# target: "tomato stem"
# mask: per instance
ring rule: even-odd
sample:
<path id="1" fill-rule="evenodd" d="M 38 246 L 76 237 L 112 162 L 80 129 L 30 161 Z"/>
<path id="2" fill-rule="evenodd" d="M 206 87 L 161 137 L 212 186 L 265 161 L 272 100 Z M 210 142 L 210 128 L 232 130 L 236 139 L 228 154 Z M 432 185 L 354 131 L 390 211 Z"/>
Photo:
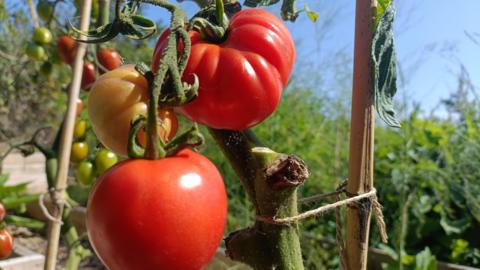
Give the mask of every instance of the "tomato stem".
<path id="1" fill-rule="evenodd" d="M 224 5 L 223 0 L 216 0 L 216 17 L 217 21 L 220 26 L 224 25 Z"/>

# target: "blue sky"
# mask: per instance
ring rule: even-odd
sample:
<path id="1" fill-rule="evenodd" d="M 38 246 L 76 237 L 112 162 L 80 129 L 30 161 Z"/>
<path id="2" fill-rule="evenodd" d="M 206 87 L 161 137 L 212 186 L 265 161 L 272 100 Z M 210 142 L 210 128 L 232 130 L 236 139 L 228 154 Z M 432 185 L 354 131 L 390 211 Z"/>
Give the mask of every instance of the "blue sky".
<path id="1" fill-rule="evenodd" d="M 456 88 L 456 76 L 460 71 L 460 64 L 464 65 L 475 85 L 480 87 L 480 46 L 474 43 L 465 32 L 480 34 L 479 0 L 396 0 L 397 14 L 395 25 L 396 44 L 399 63 L 405 76 L 404 86 L 395 99 L 400 102 L 403 98 L 420 103 L 424 111 L 428 112 L 436 107 L 442 98 L 447 98 Z M 331 63 L 340 52 L 343 57 L 343 63 L 351 70 L 351 61 L 353 57 L 354 17 L 355 0 L 298 0 L 298 6 L 303 7 L 304 3 L 320 13 L 320 19 L 316 24 L 309 21 L 303 13 L 295 23 L 287 23 L 297 44 L 298 57 L 296 69 L 299 73 L 306 63 L 323 75 L 326 89 L 336 88 L 333 84 L 339 84 L 335 79 L 335 70 Z M 195 12 L 196 8 L 194 4 L 188 1 L 183 4 L 190 16 Z M 159 18 L 166 15 L 155 9 L 147 9 L 147 15 Z M 268 9 L 278 14 L 280 4 Z"/>

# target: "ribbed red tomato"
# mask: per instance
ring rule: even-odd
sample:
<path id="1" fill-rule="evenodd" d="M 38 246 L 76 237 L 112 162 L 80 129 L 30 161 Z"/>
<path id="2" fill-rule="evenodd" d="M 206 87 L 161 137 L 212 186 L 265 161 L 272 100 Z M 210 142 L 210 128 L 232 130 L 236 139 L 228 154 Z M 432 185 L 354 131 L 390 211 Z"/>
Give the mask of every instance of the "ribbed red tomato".
<path id="1" fill-rule="evenodd" d="M 206 157 L 185 148 L 174 156 L 158 160 L 145 160 L 139 159 L 123 161 L 106 171 L 98 180 L 92 191 L 87 207 L 86 223 L 89 238 L 96 252 L 110 270 L 128 269 L 142 270 L 165 269 L 198 270 L 203 268 L 213 257 L 221 241 L 226 221 L 226 213 L 227 207 L 226 194 L 222 178 L 215 166 Z"/>
<path id="2" fill-rule="evenodd" d="M 192 43 L 191 53 L 183 78 L 187 82 L 192 82 L 192 74 L 196 74 L 200 81 L 199 95 L 194 101 L 180 108 L 180 112 L 192 120 L 214 128 L 237 130 L 242 130 L 258 124 L 270 115 L 275 109 L 279 102 L 282 90 L 288 81 L 294 64 L 295 52 L 293 40 L 285 25 L 274 15 L 264 10 L 258 9 L 246 9 L 233 16 L 230 22 L 225 41 L 215 44 L 202 39 L 199 33 L 194 31 L 189 32 Z M 152 68 L 157 69 L 167 42 L 167 32 L 164 32 L 159 39 L 154 52 Z"/>

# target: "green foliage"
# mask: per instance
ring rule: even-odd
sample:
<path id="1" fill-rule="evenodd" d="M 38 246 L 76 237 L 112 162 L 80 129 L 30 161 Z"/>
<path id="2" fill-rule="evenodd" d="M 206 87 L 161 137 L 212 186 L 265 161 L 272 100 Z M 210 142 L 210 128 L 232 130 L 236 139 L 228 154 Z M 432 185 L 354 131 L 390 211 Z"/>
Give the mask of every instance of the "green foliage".
<path id="1" fill-rule="evenodd" d="M 0 201 L 4 206 L 7 209 L 15 210 L 20 213 L 25 212 L 26 208 L 26 204 L 33 201 L 38 200 L 39 196 L 38 194 L 27 194 L 27 187 L 29 183 L 27 182 L 14 185 L 6 185 L 6 181 L 8 180 L 9 174 L 0 174 Z"/>

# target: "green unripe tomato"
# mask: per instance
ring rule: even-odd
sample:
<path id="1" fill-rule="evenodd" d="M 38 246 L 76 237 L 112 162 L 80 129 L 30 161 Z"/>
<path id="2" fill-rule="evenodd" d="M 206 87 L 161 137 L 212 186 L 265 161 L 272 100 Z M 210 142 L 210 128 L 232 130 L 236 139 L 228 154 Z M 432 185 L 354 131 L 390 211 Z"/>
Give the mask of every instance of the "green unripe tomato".
<path id="1" fill-rule="evenodd" d="M 26 54 L 33 60 L 38 61 L 42 61 L 47 59 L 47 56 L 45 51 L 44 48 L 38 45 L 34 44 L 28 44 L 26 50 Z"/>
<path id="2" fill-rule="evenodd" d="M 50 77 L 53 71 L 53 64 L 50 62 L 44 62 L 40 68 L 40 72 L 42 75 L 46 77 Z"/>
<path id="3" fill-rule="evenodd" d="M 46 0 L 39 0 L 38 4 L 37 5 L 37 12 L 39 16 L 42 20 L 46 22 L 50 20 L 53 14 L 53 4 L 49 2 Z"/>
<path id="4" fill-rule="evenodd" d="M 84 185 L 88 185 L 92 184 L 94 178 L 93 169 L 93 165 L 91 162 L 87 161 L 81 161 L 76 167 L 75 171 L 75 175 L 77 182 Z"/>
<path id="5" fill-rule="evenodd" d="M 86 121 L 82 120 L 78 120 L 75 124 L 74 128 L 74 132 L 73 134 L 75 139 L 79 140 L 84 138 L 86 134 L 87 126 L 87 125 Z"/>
<path id="6" fill-rule="evenodd" d="M 95 161 L 96 171 L 98 175 L 102 174 L 107 170 L 118 162 L 118 158 L 116 154 L 106 149 L 101 149 L 97 154 L 95 158 Z"/>
<path id="7" fill-rule="evenodd" d="M 43 45 L 51 43 L 52 39 L 53 39 L 50 30 L 44 27 L 39 27 L 34 29 L 33 38 L 34 42 L 40 45 Z"/>
<path id="8" fill-rule="evenodd" d="M 88 154 L 88 144 L 87 144 L 84 142 L 76 142 L 72 144 L 71 153 L 71 161 L 75 163 L 83 160 L 86 159 L 86 158 Z"/>

